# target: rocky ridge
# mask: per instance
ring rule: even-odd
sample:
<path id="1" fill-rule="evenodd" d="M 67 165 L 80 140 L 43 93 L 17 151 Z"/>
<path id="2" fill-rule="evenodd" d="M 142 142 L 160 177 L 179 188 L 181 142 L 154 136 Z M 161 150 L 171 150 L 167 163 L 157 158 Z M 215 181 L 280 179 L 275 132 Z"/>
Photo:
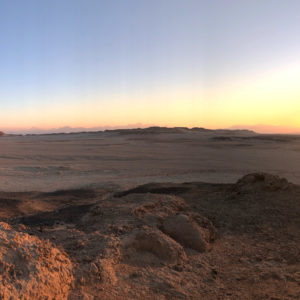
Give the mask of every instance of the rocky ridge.
<path id="1" fill-rule="evenodd" d="M 0 294 L 3 299 L 197 299 L 282 299 L 298 299 L 300 295 L 299 250 L 300 238 L 299 203 L 300 188 L 279 177 L 263 173 L 246 175 L 235 184 L 173 183 L 155 183 L 116 193 L 102 191 L 59 191 L 54 193 L 22 194 L 15 193 L 10 196 L 15 208 L 10 207 L 10 214 L 15 210 L 15 215 L 8 218 L 3 217 L 0 226 L 0 243 L 1 247 L 0 262 Z M 21 206 L 17 207 L 23 201 L 22 197 L 31 197 L 42 201 L 56 203 L 57 209 L 22 215 Z M 0 203 L 10 195 L 0 196 Z"/>

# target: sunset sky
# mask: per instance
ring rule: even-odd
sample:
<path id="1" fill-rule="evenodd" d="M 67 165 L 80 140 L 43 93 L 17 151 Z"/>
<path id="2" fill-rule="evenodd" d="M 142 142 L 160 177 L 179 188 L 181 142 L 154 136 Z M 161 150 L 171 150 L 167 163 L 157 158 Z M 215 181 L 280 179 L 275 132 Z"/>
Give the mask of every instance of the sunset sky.
<path id="1" fill-rule="evenodd" d="M 300 1 L 284 0 L 133 0 L 0 0 L 0 130 L 16 130 L 33 127 L 54 128 L 65 126 L 77 127 L 120 126 L 138 123 L 165 126 L 179 126 L 216 128 L 245 127 L 268 128 L 269 131 L 288 132 L 300 131 Z"/>

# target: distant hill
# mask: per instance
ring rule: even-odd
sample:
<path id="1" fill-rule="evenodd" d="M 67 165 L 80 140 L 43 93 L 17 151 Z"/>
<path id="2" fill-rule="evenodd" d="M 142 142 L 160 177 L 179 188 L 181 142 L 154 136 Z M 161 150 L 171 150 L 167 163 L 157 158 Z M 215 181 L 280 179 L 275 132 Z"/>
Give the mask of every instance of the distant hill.
<path id="1" fill-rule="evenodd" d="M 227 134 L 236 135 L 234 134 L 243 135 L 252 135 L 257 134 L 253 131 L 249 130 L 240 130 L 218 129 L 208 129 L 196 127 L 190 129 L 186 127 L 164 127 L 155 126 L 151 127 L 145 128 L 125 129 L 121 129 L 107 130 L 105 132 L 117 133 L 126 135 L 129 134 L 155 134 L 172 133 L 181 134 L 179 133 L 197 132 L 208 133 Z"/>
<path id="2" fill-rule="evenodd" d="M 5 133 L 1 131 L 0 132 L 0 136 L 5 136 Z"/>
<path id="3" fill-rule="evenodd" d="M 153 127 L 143 128 L 123 129 L 105 130 L 105 132 L 113 132 L 123 134 L 152 134 L 171 133 L 184 133 L 188 131 L 189 131 L 189 129 L 185 127 L 173 127 L 171 128 L 167 127 L 151 126 Z"/>
<path id="4" fill-rule="evenodd" d="M 40 135 L 73 134 L 94 133 L 98 133 L 102 132 L 120 134 L 120 135 L 153 134 L 173 134 L 196 133 L 209 133 L 221 135 L 245 135 L 245 136 L 258 134 L 254 131 L 245 129 L 208 129 L 200 127 L 189 128 L 185 127 L 169 127 L 152 126 L 148 127 L 116 128 L 103 128 L 99 127 L 87 128 L 82 128 L 62 127 L 57 129 L 49 130 L 25 130 L 21 132 L 10 132 L 7 134 L 0 132 L 0 136 L 23 135 Z"/>

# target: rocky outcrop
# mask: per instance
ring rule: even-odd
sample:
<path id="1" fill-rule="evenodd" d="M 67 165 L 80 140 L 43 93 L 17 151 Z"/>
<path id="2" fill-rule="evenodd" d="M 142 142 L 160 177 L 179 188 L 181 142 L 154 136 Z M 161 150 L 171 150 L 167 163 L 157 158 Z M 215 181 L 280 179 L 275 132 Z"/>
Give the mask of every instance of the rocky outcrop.
<path id="1" fill-rule="evenodd" d="M 0 298 L 4 300 L 16 300 L 21 299 L 25 300 L 46 299 L 55 299 L 60 300 L 67 299 L 68 293 L 73 280 L 72 269 L 72 265 L 68 257 L 49 242 L 41 240 L 24 232 L 14 230 L 8 223 L 0 222 L 0 246 L 1 250 L 0 257 Z"/>
<path id="2" fill-rule="evenodd" d="M 252 191 L 263 190 L 270 191 L 287 190 L 291 185 L 287 180 L 287 179 L 279 177 L 279 176 L 261 172 L 259 173 L 252 173 L 245 176 L 238 180 L 234 188 L 235 190 L 243 192 L 244 191 Z"/>
<path id="3" fill-rule="evenodd" d="M 135 258 L 139 255 L 145 253 L 145 252 L 153 255 L 157 258 L 163 262 L 168 263 L 180 263 L 186 259 L 186 255 L 182 246 L 159 230 L 150 227 L 144 226 L 143 228 L 134 230 L 130 236 L 123 241 L 123 246 L 125 250 L 126 255 L 130 258 Z M 144 262 L 147 262 L 147 259 L 143 259 Z M 132 252 L 133 248 L 136 251 Z"/>
<path id="4" fill-rule="evenodd" d="M 108 299 L 228 299 L 272 299 L 299 299 L 299 204 L 300 186 L 286 184 L 287 180 L 260 172 L 242 177 L 237 184 L 212 184 L 195 182 L 187 183 L 155 183 L 120 193 L 103 194 L 101 190 L 86 191 L 78 190 L 47 193 L 0 193 L 0 205 L 4 223 L 0 223 L 0 299 L 40 299 L 57 300 Z M 54 210 L 25 215 L 22 209 L 36 199 L 58 205 Z M 218 240 L 214 243 L 216 231 L 214 225 L 218 230 Z M 9 212 L 16 213 L 10 218 Z"/>
<path id="5" fill-rule="evenodd" d="M 205 226 L 201 226 L 196 220 L 198 219 L 182 214 L 167 217 L 163 223 L 162 230 L 178 242 L 184 246 L 198 251 L 203 252 L 210 248 L 210 243 L 215 237 L 215 230 L 212 224 L 207 219 L 203 217 L 199 215 L 197 216 L 203 221 L 205 220 Z"/>

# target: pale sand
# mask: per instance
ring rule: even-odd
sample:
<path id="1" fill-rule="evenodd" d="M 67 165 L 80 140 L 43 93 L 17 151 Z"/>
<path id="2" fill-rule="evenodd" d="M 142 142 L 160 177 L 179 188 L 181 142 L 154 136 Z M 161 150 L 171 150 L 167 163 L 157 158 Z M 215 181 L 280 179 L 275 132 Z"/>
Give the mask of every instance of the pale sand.
<path id="1" fill-rule="evenodd" d="M 200 131 L 182 130 L 176 133 L 162 133 L 159 129 L 157 134 L 144 132 L 112 132 L 106 133 L 15 137 L 0 137 L 0 250 L 0 298 L 5 300 L 18 299 L 35 300 L 43 298 L 72 300 L 93 299 L 122 300 L 143 299 L 300 299 L 300 256 L 299 249 L 300 241 L 299 204 L 300 186 L 292 184 L 280 177 L 262 173 L 251 174 L 232 184 L 243 175 L 257 171 L 263 171 L 284 176 L 294 183 L 300 183 L 300 138 L 295 136 L 265 136 L 244 132 Z M 219 183 L 201 183 L 200 181 Z"/>
<path id="2" fill-rule="evenodd" d="M 282 176 L 294 183 L 300 184 L 300 137 L 294 136 L 266 136 L 241 133 L 182 131 L 185 133 L 141 134 L 121 134 L 117 132 L 26 136 L 0 138 L 0 190 L 7 191 L 27 191 L 31 190 L 46 191 L 61 189 L 84 187 L 120 186 L 120 188 L 128 188 L 148 182 L 172 182 L 199 181 L 221 183 L 232 183 L 242 176 L 252 172 L 262 171 Z"/>

